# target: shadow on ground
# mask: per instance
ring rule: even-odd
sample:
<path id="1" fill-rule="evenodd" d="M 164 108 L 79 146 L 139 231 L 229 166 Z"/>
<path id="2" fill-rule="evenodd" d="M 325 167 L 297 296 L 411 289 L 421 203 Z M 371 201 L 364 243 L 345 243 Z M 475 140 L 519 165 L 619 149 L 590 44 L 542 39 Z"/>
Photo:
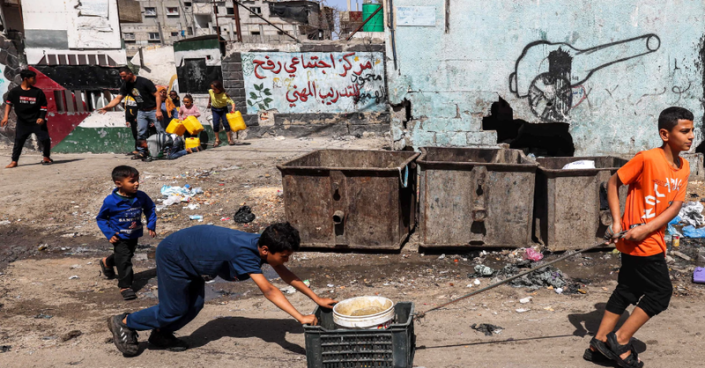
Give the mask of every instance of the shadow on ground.
<path id="1" fill-rule="evenodd" d="M 189 344 L 191 349 L 203 346 L 212 341 L 218 340 L 224 337 L 241 338 L 247 338 L 256 337 L 268 343 L 274 343 L 293 353 L 303 355 L 306 353 L 305 349 L 299 345 L 288 342 L 285 337 L 287 332 L 292 333 L 300 334 L 304 332 L 301 324 L 294 320 L 286 319 L 256 319 L 240 317 L 223 317 L 212 320 L 196 330 L 188 337 L 181 338 Z"/>

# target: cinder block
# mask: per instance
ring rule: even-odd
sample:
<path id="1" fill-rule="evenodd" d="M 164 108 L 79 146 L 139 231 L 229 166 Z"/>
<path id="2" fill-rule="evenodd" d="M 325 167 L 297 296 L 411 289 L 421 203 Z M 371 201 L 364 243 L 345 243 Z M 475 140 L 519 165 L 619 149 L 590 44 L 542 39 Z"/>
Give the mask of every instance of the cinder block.
<path id="1" fill-rule="evenodd" d="M 463 132 L 458 132 L 456 133 L 448 133 L 449 139 L 449 145 L 455 147 L 463 147 L 467 146 L 467 133 Z"/>
<path id="2" fill-rule="evenodd" d="M 496 131 L 482 131 L 480 132 L 470 132 L 466 133 L 467 137 L 467 142 L 468 146 L 497 146 L 497 136 Z"/>
<path id="3" fill-rule="evenodd" d="M 430 118 L 422 123 L 422 128 L 427 131 L 438 132 L 451 132 L 472 131 L 473 125 L 470 120 L 457 119 L 437 118 Z"/>
<path id="4" fill-rule="evenodd" d="M 411 141 L 413 145 L 417 147 L 432 146 L 436 145 L 436 132 L 429 132 L 422 130 L 418 129 L 413 131 L 411 135 Z"/>

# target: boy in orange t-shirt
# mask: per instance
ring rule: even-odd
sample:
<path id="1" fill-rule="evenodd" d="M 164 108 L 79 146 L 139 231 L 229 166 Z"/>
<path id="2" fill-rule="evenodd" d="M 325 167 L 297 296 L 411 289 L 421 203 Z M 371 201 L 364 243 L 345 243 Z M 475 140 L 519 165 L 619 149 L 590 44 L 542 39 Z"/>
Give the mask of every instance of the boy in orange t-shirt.
<path id="1" fill-rule="evenodd" d="M 685 197 L 690 168 L 687 161 L 679 157 L 680 152 L 690 150 L 694 138 L 693 115 L 689 110 L 678 107 L 670 107 L 661 112 L 658 122 L 659 135 L 663 142 L 662 147 L 640 152 L 617 172 L 608 182 L 608 201 L 613 220 L 611 227 L 612 240 L 621 254 L 622 265 L 618 277 L 618 284 L 608 302 L 598 331 L 590 343 L 590 349 L 586 350 L 584 358 L 590 360 L 606 357 L 616 362 L 620 368 L 643 367 L 630 343 L 632 336 L 652 317 L 667 309 L 673 290 L 665 258 L 666 246 L 664 239 L 665 226 L 679 213 Z M 621 185 L 629 185 L 624 215 L 621 217 L 618 190 Z M 618 331 L 613 331 L 624 311 L 631 304 L 636 304 L 635 309 Z M 624 236 L 619 237 L 624 229 Z"/>

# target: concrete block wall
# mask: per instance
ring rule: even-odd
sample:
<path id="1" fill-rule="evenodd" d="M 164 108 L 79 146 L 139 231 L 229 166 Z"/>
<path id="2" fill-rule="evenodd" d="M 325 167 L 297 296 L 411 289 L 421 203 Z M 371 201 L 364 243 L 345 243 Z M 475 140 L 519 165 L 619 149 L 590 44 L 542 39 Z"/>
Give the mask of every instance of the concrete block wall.
<path id="1" fill-rule="evenodd" d="M 499 0 L 492 3 L 492 15 L 487 15 L 487 2 L 478 0 L 395 0 L 394 9 L 396 50 L 386 41 L 388 95 L 391 106 L 409 106 L 406 116 L 393 117 L 391 130 L 396 150 L 408 146 L 473 146 L 498 144 L 496 131 L 483 131 L 482 120 L 489 115 L 492 104 L 502 99 L 511 107 L 507 121 L 550 129 L 555 125 L 568 130 L 576 155 L 628 155 L 660 145 L 657 123 L 660 112 L 671 105 L 690 109 L 696 116 L 696 144 L 703 141 L 703 88 L 705 5 L 702 1 L 667 2 L 652 0 L 589 0 L 524 2 L 513 0 Z M 391 31 L 386 29 L 386 40 L 392 39 Z"/>
<path id="2" fill-rule="evenodd" d="M 245 86 L 245 76 L 243 72 L 243 62 L 242 53 L 255 52 L 288 52 L 292 55 L 301 57 L 310 53 L 370 52 L 384 52 L 384 45 L 368 45 L 354 43 L 346 45 L 330 43 L 320 44 L 276 45 L 247 44 L 238 45 L 230 50 L 222 62 L 222 70 L 224 87 L 236 104 L 237 108 L 242 113 L 248 128 L 246 137 L 253 138 L 279 135 L 293 137 L 322 136 L 335 136 L 354 135 L 360 137 L 364 134 L 384 135 L 389 133 L 390 125 L 390 115 L 386 108 L 378 111 L 368 111 L 364 109 L 360 111 L 330 112 L 313 110 L 309 113 L 305 110 L 294 112 L 282 112 L 272 109 L 265 112 L 261 111 L 248 113 L 248 96 Z M 384 100 L 382 104 L 386 104 L 386 95 Z"/>

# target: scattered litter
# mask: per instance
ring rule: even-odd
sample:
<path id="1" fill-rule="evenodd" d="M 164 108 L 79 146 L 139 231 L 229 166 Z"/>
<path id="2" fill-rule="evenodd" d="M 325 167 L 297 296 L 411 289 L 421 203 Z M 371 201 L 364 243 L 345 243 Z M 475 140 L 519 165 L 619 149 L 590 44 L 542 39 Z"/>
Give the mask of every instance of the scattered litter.
<path id="1" fill-rule="evenodd" d="M 292 294 L 296 293 L 297 290 L 292 286 L 287 286 L 289 287 L 282 288 L 279 290 L 286 294 Z"/>
<path id="2" fill-rule="evenodd" d="M 516 312 L 519 313 L 524 313 L 530 311 L 530 309 L 516 309 Z"/>
<path id="3" fill-rule="evenodd" d="M 474 267 L 475 275 L 473 276 L 482 277 L 488 277 L 492 276 L 495 272 L 493 269 L 487 266 L 480 264 L 481 265 L 477 265 Z"/>
<path id="4" fill-rule="evenodd" d="M 533 297 L 525 297 L 527 298 L 523 298 L 518 301 L 522 304 L 526 304 L 530 302 L 532 298 Z"/>
<path id="5" fill-rule="evenodd" d="M 555 310 L 550 306 L 546 306 L 548 307 L 544 307 L 543 309 L 550 312 L 552 312 Z"/>
<path id="6" fill-rule="evenodd" d="M 475 279 L 473 283 L 475 284 L 473 285 L 480 285 L 481 283 L 479 279 Z"/>
<path id="7" fill-rule="evenodd" d="M 687 224 L 694 227 L 705 225 L 705 217 L 702 213 L 704 207 L 702 203 L 693 201 L 694 202 L 688 202 L 683 205 L 678 215 L 680 218 L 680 222 Z M 685 234 L 685 228 L 684 231 Z"/>
<path id="8" fill-rule="evenodd" d="M 71 280 L 75 279 L 79 279 L 79 276 L 78 275 L 75 275 L 71 276 L 67 279 Z"/>
<path id="9" fill-rule="evenodd" d="M 503 330 L 505 328 L 498 326 L 495 325 L 484 323 L 480 324 L 473 324 L 470 326 L 472 329 L 485 334 L 485 336 L 492 336 L 493 332 L 495 334 L 500 334 Z"/>
<path id="10" fill-rule="evenodd" d="M 7 220 L 2 220 L 1 222 L 0 220 L 0 225 L 6 225 L 11 224 L 11 221 Z"/>
<path id="11" fill-rule="evenodd" d="M 441 260 L 446 258 L 446 256 L 447 255 L 443 254 L 439 256 L 438 259 Z"/>
<path id="12" fill-rule="evenodd" d="M 221 217 L 221 221 L 228 221 L 231 219 L 228 217 Z"/>
<path id="13" fill-rule="evenodd" d="M 701 228 L 696 228 L 692 226 L 686 226 L 682 228 L 683 236 L 687 238 L 705 238 L 705 227 Z"/>
<path id="14" fill-rule="evenodd" d="M 278 136 L 273 139 L 277 141 L 285 140 L 285 137 L 283 136 Z"/>
<path id="15" fill-rule="evenodd" d="M 4 353 L 9 351 L 11 350 L 11 346 L 9 345 L 4 345 L 0 346 L 0 353 Z"/>
<path id="16" fill-rule="evenodd" d="M 81 268 L 82 266 L 78 264 L 75 264 L 71 266 L 70 269 L 74 269 Z"/>
<path id="17" fill-rule="evenodd" d="M 334 284 L 327 284 L 327 287 L 332 288 L 334 287 Z"/>
<path id="18" fill-rule="evenodd" d="M 525 251 L 524 255 L 524 259 L 530 260 L 533 261 L 539 261 L 543 259 L 543 255 L 542 253 L 537 251 L 532 248 L 526 248 Z"/>
<path id="19" fill-rule="evenodd" d="M 61 247 L 60 250 L 62 251 L 66 251 L 71 249 L 71 247 Z"/>
<path id="20" fill-rule="evenodd" d="M 672 254 L 681 258 L 687 261 L 691 261 L 692 259 L 691 257 L 679 251 L 672 251 Z"/>
<path id="21" fill-rule="evenodd" d="M 696 267 L 693 274 L 693 282 L 695 283 L 704 284 L 705 282 L 705 268 L 701 267 Z"/>
<path id="22" fill-rule="evenodd" d="M 187 206 L 183 207 L 188 209 L 190 210 L 193 210 L 201 208 L 199 207 L 201 206 L 197 203 L 192 203 Z"/>
<path id="23" fill-rule="evenodd" d="M 53 317 L 52 315 L 48 315 L 43 313 L 41 313 L 34 316 L 35 319 L 49 319 Z"/>
<path id="24" fill-rule="evenodd" d="M 65 342 L 74 338 L 78 337 L 82 335 L 82 332 L 79 330 L 73 330 L 69 332 L 61 337 L 61 339 L 64 343 Z"/>
<path id="25" fill-rule="evenodd" d="M 675 262 L 675 259 L 669 255 L 665 256 L 667 264 L 671 264 Z"/>
<path id="26" fill-rule="evenodd" d="M 563 292 L 563 288 L 556 288 L 555 291 L 558 294 L 562 294 Z"/>
<path id="27" fill-rule="evenodd" d="M 552 286 L 555 288 L 564 288 L 567 284 L 562 273 L 554 267 L 550 266 L 540 271 L 534 272 L 512 281 L 511 284 L 514 287 L 525 287 L 536 290 L 545 287 Z"/>
<path id="28" fill-rule="evenodd" d="M 233 217 L 233 220 L 238 223 L 249 223 L 253 221 L 257 217 L 251 212 L 251 208 L 248 206 L 241 206 L 237 211 Z"/>
<path id="29" fill-rule="evenodd" d="M 310 287 L 311 284 L 309 280 L 304 280 L 303 283 L 308 287 Z"/>
<path id="30" fill-rule="evenodd" d="M 38 250 L 41 251 L 43 251 L 49 248 L 48 244 L 42 244 L 38 246 Z"/>
<path id="31" fill-rule="evenodd" d="M 465 287 L 469 288 L 473 287 L 473 284 L 467 284 L 467 286 Z"/>
<path id="32" fill-rule="evenodd" d="M 191 220 L 197 220 L 198 222 L 202 222 L 203 220 L 203 216 L 201 215 L 190 215 L 189 218 Z"/>
<path id="33" fill-rule="evenodd" d="M 565 165 L 562 169 L 565 170 L 586 169 L 595 169 L 595 161 L 591 160 L 579 160 Z"/>

